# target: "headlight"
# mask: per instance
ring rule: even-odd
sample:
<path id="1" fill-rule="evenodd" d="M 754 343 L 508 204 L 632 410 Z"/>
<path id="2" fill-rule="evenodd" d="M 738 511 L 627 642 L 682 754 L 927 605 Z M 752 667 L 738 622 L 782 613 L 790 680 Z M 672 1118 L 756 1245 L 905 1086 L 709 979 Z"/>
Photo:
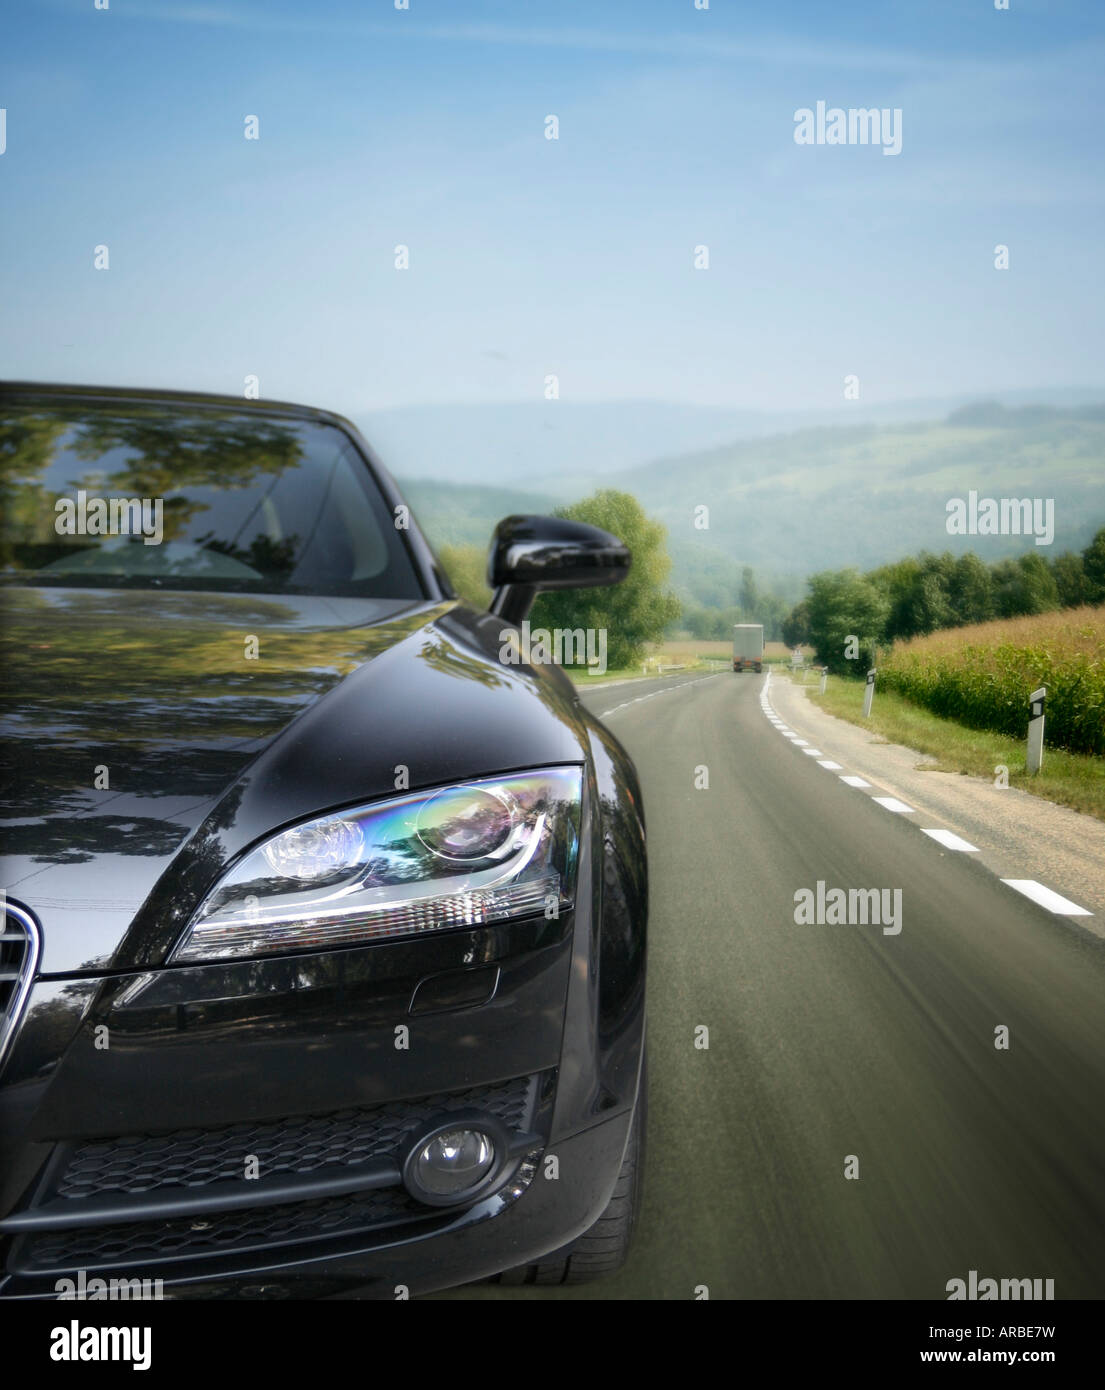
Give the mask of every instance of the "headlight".
<path id="1" fill-rule="evenodd" d="M 209 960 L 381 940 L 486 923 L 572 905 L 578 847 L 582 770 L 573 766 L 478 780 L 327 815 L 286 829 L 250 850 L 203 901 L 170 958 L 175 962 Z"/>

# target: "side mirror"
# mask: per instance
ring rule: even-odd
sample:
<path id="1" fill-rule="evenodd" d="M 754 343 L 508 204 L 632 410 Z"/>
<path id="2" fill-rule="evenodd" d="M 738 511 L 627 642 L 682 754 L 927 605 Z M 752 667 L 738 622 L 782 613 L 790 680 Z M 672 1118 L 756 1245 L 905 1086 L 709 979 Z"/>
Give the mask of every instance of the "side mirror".
<path id="1" fill-rule="evenodd" d="M 488 582 L 494 592 L 490 612 L 510 623 L 520 624 L 526 617 L 539 591 L 612 585 L 621 582 L 629 572 L 631 553 L 616 537 L 593 526 L 568 519 L 529 515 L 517 515 L 504 518 L 496 528 L 488 558 Z"/>

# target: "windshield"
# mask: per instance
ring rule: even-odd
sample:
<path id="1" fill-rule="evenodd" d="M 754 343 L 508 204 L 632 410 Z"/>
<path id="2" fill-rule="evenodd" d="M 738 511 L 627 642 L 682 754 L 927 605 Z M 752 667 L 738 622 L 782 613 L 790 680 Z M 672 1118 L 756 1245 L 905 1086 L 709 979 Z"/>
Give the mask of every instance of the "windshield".
<path id="1" fill-rule="evenodd" d="M 422 598 L 418 576 L 371 471 L 346 434 L 331 424 L 264 414 L 262 410 L 180 404 L 53 400 L 0 407 L 0 575 L 6 583 Z"/>

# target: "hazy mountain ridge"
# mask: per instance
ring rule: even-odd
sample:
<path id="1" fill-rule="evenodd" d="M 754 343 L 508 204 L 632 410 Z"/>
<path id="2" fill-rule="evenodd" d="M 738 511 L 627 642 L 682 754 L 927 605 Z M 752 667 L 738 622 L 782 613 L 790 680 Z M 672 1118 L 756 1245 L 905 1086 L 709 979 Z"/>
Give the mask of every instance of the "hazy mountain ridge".
<path id="1" fill-rule="evenodd" d="M 569 400 L 404 407 L 352 415 L 393 473 L 409 478 L 434 478 L 454 483 L 517 487 L 567 498 L 578 495 L 578 480 L 603 479 L 662 461 L 728 449 L 736 442 L 825 430 L 830 434 L 867 427 L 873 432 L 894 425 L 943 422 L 958 411 L 985 410 L 996 404 L 1009 410 L 1071 411 L 1105 404 L 1105 388 L 1083 387 L 964 395 L 877 404 L 853 401 L 818 410 L 766 411 L 726 409 L 658 401 L 573 402 Z"/>
<path id="2" fill-rule="evenodd" d="M 512 511 L 536 511 L 608 486 L 627 490 L 668 527 L 674 584 L 682 596 L 706 603 L 729 601 L 746 563 L 782 591 L 794 592 L 802 575 L 852 564 L 866 569 L 920 550 L 976 551 L 987 561 L 1035 548 L 1032 537 L 948 535 L 946 503 L 975 489 L 979 496 L 1053 498 L 1056 527 L 1052 546 L 1038 548 L 1048 556 L 1083 547 L 1105 519 L 1105 405 L 1089 402 L 1069 409 L 1037 404 L 1011 409 L 996 402 L 975 402 L 956 409 L 944 420 L 887 425 L 815 426 L 785 434 L 741 439 L 716 447 L 656 460 L 602 476 L 562 475 L 541 491 L 410 479 L 403 483 L 434 542 L 486 545 L 496 520 Z M 709 508 L 709 529 L 695 528 L 696 507 Z"/>

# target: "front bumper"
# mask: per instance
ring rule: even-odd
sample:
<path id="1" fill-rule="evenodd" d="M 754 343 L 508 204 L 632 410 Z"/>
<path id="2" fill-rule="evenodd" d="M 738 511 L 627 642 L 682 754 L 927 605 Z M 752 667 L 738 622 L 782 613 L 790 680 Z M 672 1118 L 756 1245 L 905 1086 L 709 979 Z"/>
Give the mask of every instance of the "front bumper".
<path id="1" fill-rule="evenodd" d="M 482 1279 L 514 1265 L 528 1263 L 554 1251 L 593 1225 L 609 1202 L 623 1158 L 632 1112 L 628 1110 L 557 1142 L 546 1152 L 521 1165 L 515 1181 L 475 1206 L 426 1219 L 416 1224 L 333 1240 L 318 1231 L 309 1243 L 197 1261 L 190 1268 L 182 1263 L 95 1266 L 85 1276 L 161 1282 L 157 1295 L 170 1299 L 248 1298 L 253 1299 L 349 1297 L 392 1299 L 411 1297 Z M 0 1289 L 5 1299 L 30 1300 L 57 1298 L 59 1285 L 56 1274 L 7 1274 Z M 556 1170 L 541 1160 L 556 1153 Z"/>
<path id="2" fill-rule="evenodd" d="M 326 953 L 35 982 L 0 1085 L 0 1298 L 54 1298 L 59 1279 L 79 1276 L 162 1281 L 165 1297 L 323 1297 L 359 1288 L 381 1297 L 441 1289 L 539 1258 L 572 1240 L 600 1215 L 617 1180 L 636 1091 L 644 1027 L 643 953 L 627 957 L 625 933 L 598 929 L 599 896 L 585 835 L 576 909 L 551 922 L 538 918 Z M 510 1159 L 487 1194 L 461 1208 L 419 1208 L 400 1183 L 402 1153 L 442 1112 L 492 1116 L 509 1141 Z"/>

